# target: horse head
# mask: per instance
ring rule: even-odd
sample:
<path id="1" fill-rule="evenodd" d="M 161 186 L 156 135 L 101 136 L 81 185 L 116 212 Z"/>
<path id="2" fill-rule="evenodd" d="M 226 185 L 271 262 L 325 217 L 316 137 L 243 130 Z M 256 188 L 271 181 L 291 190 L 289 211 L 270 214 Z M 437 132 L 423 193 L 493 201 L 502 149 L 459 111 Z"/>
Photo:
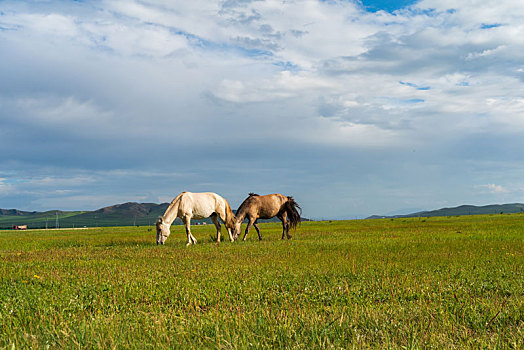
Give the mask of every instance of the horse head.
<path id="1" fill-rule="evenodd" d="M 157 245 L 159 244 L 163 245 L 169 236 L 170 234 L 170 225 L 164 223 L 162 218 L 160 218 L 156 223 L 156 229 L 157 233 L 156 238 Z"/>
<path id="2" fill-rule="evenodd" d="M 235 219 L 233 222 L 232 233 L 234 241 L 235 240 L 237 239 L 241 232 L 241 225 L 243 220 L 239 219 L 240 218 L 235 218 Z"/>

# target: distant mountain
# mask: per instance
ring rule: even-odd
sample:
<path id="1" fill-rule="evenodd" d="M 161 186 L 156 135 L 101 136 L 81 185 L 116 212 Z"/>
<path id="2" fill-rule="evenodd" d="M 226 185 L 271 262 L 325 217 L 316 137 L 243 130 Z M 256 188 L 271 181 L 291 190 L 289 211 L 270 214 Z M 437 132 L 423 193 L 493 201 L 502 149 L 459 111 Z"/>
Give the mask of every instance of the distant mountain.
<path id="1" fill-rule="evenodd" d="M 487 214 L 514 213 L 520 213 L 524 212 L 524 203 L 514 203 L 512 204 L 497 204 L 482 206 L 465 205 L 449 208 L 445 208 L 429 211 L 423 211 L 410 214 L 385 216 L 375 215 L 368 217 L 368 219 L 393 218 L 425 217 L 444 216 L 478 215 Z"/>
<path id="2" fill-rule="evenodd" d="M 149 225 L 155 222 L 159 216 L 163 215 L 169 204 L 169 203 L 158 204 L 152 203 L 143 203 L 129 202 L 127 203 L 119 204 L 102 208 L 94 211 L 89 211 L 73 217 L 70 219 L 75 221 L 80 222 L 87 226 L 118 226 L 141 225 Z"/>
<path id="3" fill-rule="evenodd" d="M 26 225 L 30 228 L 81 227 L 112 226 L 151 225 L 164 213 L 169 204 L 139 203 L 130 202 L 106 207 L 93 211 L 63 211 L 55 210 L 43 212 L 31 212 L 21 211 L 14 209 L 0 209 L 0 229 L 12 228 L 15 225 Z"/>
<path id="4" fill-rule="evenodd" d="M 106 207 L 93 211 L 60 211 L 56 210 L 43 212 L 31 212 L 21 211 L 14 209 L 0 209 L 0 229 L 7 229 L 11 228 L 15 225 L 28 225 L 28 228 L 82 227 L 85 226 L 89 227 L 126 226 L 146 226 L 153 225 L 159 217 L 163 215 L 170 203 L 163 203 L 161 204 L 128 202 L 128 203 L 119 204 Z M 212 224 L 212 220 L 208 218 L 203 220 L 191 220 L 195 224 L 201 223 Z M 279 222 L 278 218 L 274 218 L 269 220 L 260 220 L 260 222 Z M 182 224 L 181 220 L 177 219 L 174 224 Z M 303 222 L 309 219 L 302 218 Z"/>
<path id="5" fill-rule="evenodd" d="M 35 213 L 37 212 L 28 212 L 22 211 L 15 209 L 0 209 L 0 216 L 25 216 L 30 215 Z"/>

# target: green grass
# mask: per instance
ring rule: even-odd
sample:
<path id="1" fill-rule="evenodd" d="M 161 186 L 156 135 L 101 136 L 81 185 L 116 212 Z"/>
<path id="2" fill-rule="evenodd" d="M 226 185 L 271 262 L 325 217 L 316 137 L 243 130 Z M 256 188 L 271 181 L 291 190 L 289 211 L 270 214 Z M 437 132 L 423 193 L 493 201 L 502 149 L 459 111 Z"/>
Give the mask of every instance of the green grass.
<path id="1" fill-rule="evenodd" d="M 524 215 L 517 214 L 444 218 L 311 222 L 304 222 L 290 241 L 280 241 L 280 224 L 261 224 L 264 241 L 259 242 L 254 229 L 246 242 L 216 244 L 212 239 L 213 226 L 193 226 L 193 234 L 200 242 L 195 246 L 185 248 L 186 237 L 181 226 L 174 226 L 165 246 L 155 246 L 155 231 L 146 227 L 105 228 L 81 230 L 0 232 L 0 347 L 45 348 L 325 348 L 437 349 L 446 348 L 524 348 Z"/>
<path id="2" fill-rule="evenodd" d="M 56 217 L 56 211 L 51 211 L 49 212 L 39 212 L 32 214 L 18 216 L 12 215 L 0 215 L 0 229 L 11 229 L 15 225 L 28 225 L 29 228 L 45 228 L 47 223 L 48 227 L 55 227 Z M 59 224 L 62 223 L 70 227 L 75 223 L 74 218 L 86 212 L 82 211 L 72 211 L 70 212 L 58 212 Z M 78 221 L 77 226 L 82 226 L 86 223 Z"/>
<path id="3" fill-rule="evenodd" d="M 107 215 L 99 214 L 94 212 L 78 211 L 73 211 L 69 212 L 58 212 L 58 227 L 61 228 L 96 227 L 150 225 L 154 224 L 158 218 L 158 214 L 152 214 L 148 216 L 135 218 L 129 215 L 111 214 Z M 48 227 L 49 229 L 56 228 L 56 211 L 49 212 L 38 212 L 34 214 L 30 214 L 17 216 L 11 215 L 4 215 L 0 216 L 0 230 L 5 229 L 10 229 L 15 225 L 27 225 L 29 229 L 35 229 Z M 177 219 L 177 224 L 180 222 Z"/>

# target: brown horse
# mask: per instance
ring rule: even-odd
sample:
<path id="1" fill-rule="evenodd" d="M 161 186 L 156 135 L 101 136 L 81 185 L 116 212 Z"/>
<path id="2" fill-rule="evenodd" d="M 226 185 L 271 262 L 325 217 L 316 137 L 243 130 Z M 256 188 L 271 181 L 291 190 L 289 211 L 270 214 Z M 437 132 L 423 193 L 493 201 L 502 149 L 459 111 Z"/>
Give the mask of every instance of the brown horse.
<path id="1" fill-rule="evenodd" d="M 243 238 L 244 242 L 251 227 L 254 226 L 258 234 L 259 240 L 263 240 L 257 223 L 258 219 L 269 219 L 277 216 L 282 222 L 283 229 L 282 240 L 286 235 L 288 239 L 292 238 L 289 232 L 290 225 L 295 230 L 301 219 L 300 215 L 301 209 L 291 196 L 287 197 L 281 194 L 272 194 L 260 196 L 258 194 L 250 193 L 248 198 L 241 204 L 236 213 L 236 220 L 234 228 L 234 238 L 237 239 L 241 232 L 241 225 L 246 217 L 249 221 Z"/>

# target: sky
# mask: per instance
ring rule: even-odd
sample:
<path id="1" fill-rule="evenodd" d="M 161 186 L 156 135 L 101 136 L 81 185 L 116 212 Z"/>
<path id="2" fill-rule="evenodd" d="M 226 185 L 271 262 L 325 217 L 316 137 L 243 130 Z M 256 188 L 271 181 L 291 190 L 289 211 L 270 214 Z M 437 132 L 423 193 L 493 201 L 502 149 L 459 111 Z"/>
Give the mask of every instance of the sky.
<path id="1" fill-rule="evenodd" d="M 28 210 L 92 210 L 126 201 L 164 203 L 183 191 L 220 193 L 236 209 L 250 192 L 291 194 L 302 207 L 304 216 L 314 218 L 359 218 L 374 214 L 396 214 L 461 205 L 524 202 L 524 3 L 512 0 L 422 0 L 418 1 L 286 0 L 161 1 L 157 0 L 32 1 L 2 0 L 0 4 L 0 208 Z"/>

